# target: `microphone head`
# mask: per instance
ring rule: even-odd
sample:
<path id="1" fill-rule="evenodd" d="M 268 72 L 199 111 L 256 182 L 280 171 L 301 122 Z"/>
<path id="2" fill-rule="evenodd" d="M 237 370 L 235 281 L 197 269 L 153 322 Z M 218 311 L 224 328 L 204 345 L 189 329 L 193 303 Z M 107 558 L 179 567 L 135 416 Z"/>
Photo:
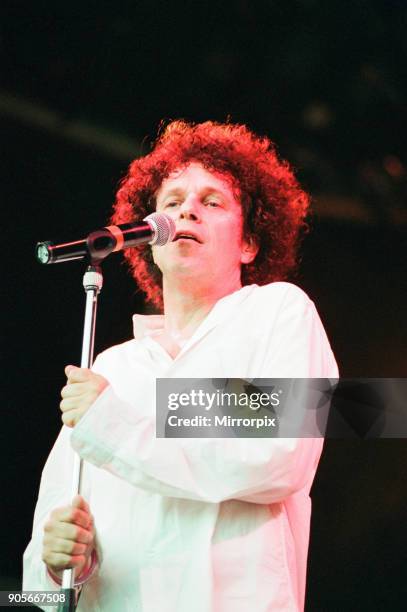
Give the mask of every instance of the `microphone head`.
<path id="1" fill-rule="evenodd" d="M 153 232 L 153 238 L 149 243 L 150 245 L 163 246 L 174 239 L 176 232 L 176 226 L 174 220 L 168 215 L 164 213 L 153 213 L 142 219 L 149 224 Z"/>

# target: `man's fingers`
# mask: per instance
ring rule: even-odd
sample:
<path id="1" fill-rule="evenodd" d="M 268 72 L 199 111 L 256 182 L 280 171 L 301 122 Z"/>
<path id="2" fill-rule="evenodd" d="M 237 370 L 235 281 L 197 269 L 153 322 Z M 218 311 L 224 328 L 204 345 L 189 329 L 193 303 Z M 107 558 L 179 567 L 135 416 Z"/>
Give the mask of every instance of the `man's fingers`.
<path id="1" fill-rule="evenodd" d="M 42 556 L 42 560 L 50 567 L 54 569 L 54 571 L 58 571 L 62 569 L 66 569 L 80 566 L 86 562 L 86 557 L 83 555 L 68 555 L 64 553 L 56 552 L 44 551 Z"/>
<path id="2" fill-rule="evenodd" d="M 69 383 L 62 388 L 61 393 L 61 398 L 70 398 L 79 396 L 86 393 L 89 389 L 88 382 L 78 382 L 74 384 Z"/>
<path id="3" fill-rule="evenodd" d="M 48 527 L 48 524 L 44 526 L 44 534 L 50 536 L 50 538 L 59 538 L 69 540 L 83 544 L 89 544 L 93 539 L 93 531 L 69 523 L 57 522 Z"/>
<path id="4" fill-rule="evenodd" d="M 74 427 L 92 405 L 109 383 L 104 377 L 96 374 L 90 370 L 85 368 L 78 368 L 74 366 L 66 366 L 65 370 L 68 380 L 61 392 L 62 400 L 60 403 L 60 408 L 63 413 L 61 419 L 65 426 Z"/>
<path id="5" fill-rule="evenodd" d="M 72 410 L 67 413 L 64 413 L 61 418 L 62 421 L 64 425 L 70 428 L 73 428 L 76 424 L 80 417 L 81 416 L 76 414 L 76 413 L 77 412 Z"/>
<path id="6" fill-rule="evenodd" d="M 65 373 L 70 384 L 71 383 L 84 382 L 88 381 L 91 375 L 91 371 L 89 369 L 76 367 L 77 366 L 68 365 L 65 369 Z"/>
<path id="7" fill-rule="evenodd" d="M 76 495 L 73 499 L 72 501 L 72 505 L 73 507 L 81 509 L 89 513 L 90 513 L 90 509 L 89 505 L 84 498 L 80 495 Z"/>
<path id="8" fill-rule="evenodd" d="M 44 532 L 52 537 L 64 539 L 87 545 L 93 541 L 94 535 L 93 528 L 91 531 L 79 526 L 68 523 L 58 522 L 53 524 L 47 523 L 44 527 Z"/>
<path id="9" fill-rule="evenodd" d="M 64 370 L 65 371 L 65 375 L 68 376 L 70 371 L 75 368 L 78 367 L 70 364 L 66 366 Z"/>
<path id="10" fill-rule="evenodd" d="M 90 405 L 95 401 L 96 397 L 89 394 L 89 396 L 83 396 L 76 398 L 74 397 L 62 399 L 59 406 L 62 413 L 73 410 L 77 410 L 81 411 L 86 412 L 86 408 Z"/>
<path id="11" fill-rule="evenodd" d="M 69 506 L 57 509 L 51 512 L 49 523 L 56 523 L 58 522 L 75 524 L 86 529 L 92 524 L 92 517 L 89 511 L 89 508 L 85 502 L 86 505 Z"/>
<path id="12" fill-rule="evenodd" d="M 76 572 L 81 572 L 91 553 L 95 538 L 95 530 L 89 506 L 85 499 L 80 495 L 76 495 L 73 499 L 71 505 L 58 508 L 53 510 L 44 526 L 44 531 L 42 553 L 42 559 L 51 570 L 58 572 L 68 568 L 76 568 Z"/>
<path id="13" fill-rule="evenodd" d="M 78 400 L 75 398 L 64 398 L 60 403 L 60 409 L 62 412 L 66 412 L 78 408 Z"/>
<path id="14" fill-rule="evenodd" d="M 42 555 L 42 560 L 48 565 L 56 569 L 60 569 L 68 567 L 73 567 L 69 564 L 72 556 L 62 553 L 56 552 L 52 552 L 44 548 Z"/>
<path id="15" fill-rule="evenodd" d="M 63 539 L 65 538 L 54 537 L 47 533 L 44 537 L 43 543 L 48 553 L 63 553 L 72 556 L 84 555 L 88 552 L 89 548 L 89 544 L 82 543 L 71 540 Z"/>

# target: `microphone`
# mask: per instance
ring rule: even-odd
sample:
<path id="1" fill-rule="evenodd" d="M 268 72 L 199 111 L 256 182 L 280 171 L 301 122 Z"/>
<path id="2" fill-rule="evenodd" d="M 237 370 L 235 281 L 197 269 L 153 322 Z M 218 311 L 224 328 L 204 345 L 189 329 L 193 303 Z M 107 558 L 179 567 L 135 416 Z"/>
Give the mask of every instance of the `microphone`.
<path id="1" fill-rule="evenodd" d="M 91 262 L 96 264 L 113 252 L 147 243 L 151 245 L 162 246 L 173 240 L 176 232 L 175 222 L 171 217 L 163 213 L 152 213 L 143 219 L 144 223 L 127 223 L 114 226 L 108 226 L 90 233 L 85 239 L 59 244 L 54 244 L 49 241 L 37 243 L 35 252 L 37 260 L 42 264 L 61 263 L 88 258 Z"/>

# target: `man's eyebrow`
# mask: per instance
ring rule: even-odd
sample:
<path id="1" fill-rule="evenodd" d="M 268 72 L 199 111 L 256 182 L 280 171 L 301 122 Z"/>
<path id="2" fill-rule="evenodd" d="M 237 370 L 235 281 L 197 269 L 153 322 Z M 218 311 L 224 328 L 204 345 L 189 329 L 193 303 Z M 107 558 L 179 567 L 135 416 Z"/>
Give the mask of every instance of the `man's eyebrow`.
<path id="1" fill-rule="evenodd" d="M 228 197 L 228 193 L 226 192 L 221 188 L 216 188 L 212 186 L 204 186 L 200 191 L 200 193 L 205 195 L 209 193 L 214 193 L 212 194 L 220 195 L 224 197 Z"/>
<path id="2" fill-rule="evenodd" d="M 174 189 L 170 189 L 167 193 L 165 190 L 162 194 L 162 195 L 164 198 L 175 195 L 182 195 L 184 192 L 185 191 L 181 188 L 172 188 Z"/>
<path id="3" fill-rule="evenodd" d="M 224 197 L 228 197 L 228 195 L 223 189 L 211 186 L 203 186 L 199 191 L 199 195 L 206 195 L 209 193 L 213 193 Z M 181 188 L 172 188 L 167 192 L 165 191 L 161 194 L 163 199 L 173 196 L 180 196 L 184 194 L 185 190 Z"/>

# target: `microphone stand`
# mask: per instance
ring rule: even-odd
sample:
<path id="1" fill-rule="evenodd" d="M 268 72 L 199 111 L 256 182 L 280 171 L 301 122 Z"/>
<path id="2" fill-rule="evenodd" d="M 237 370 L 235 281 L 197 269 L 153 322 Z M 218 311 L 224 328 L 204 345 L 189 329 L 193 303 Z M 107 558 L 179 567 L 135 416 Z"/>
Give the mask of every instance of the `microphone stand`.
<path id="1" fill-rule="evenodd" d="M 95 333 L 98 296 L 103 286 L 103 277 L 99 258 L 96 262 L 91 261 L 86 270 L 83 277 L 83 285 L 86 295 L 86 301 L 84 321 L 81 361 L 81 368 L 91 368 L 93 361 L 93 357 Z M 59 604 L 58 608 L 58 612 L 74 612 L 77 604 L 76 597 L 76 591 L 74 586 L 75 572 L 75 568 L 63 570 L 62 582 L 60 593 L 65 595 L 64 601 Z M 81 492 L 81 480 L 83 465 L 83 461 L 76 452 L 74 458 L 72 477 L 71 499 Z"/>
<path id="2" fill-rule="evenodd" d="M 92 232 L 86 239 L 57 245 L 50 242 L 39 242 L 36 246 L 36 258 L 42 264 L 51 264 L 71 261 L 88 257 L 89 264 L 83 278 L 83 284 L 86 294 L 86 303 L 83 334 L 81 368 L 91 368 L 93 361 L 93 354 L 96 322 L 97 300 L 103 285 L 103 278 L 100 264 L 110 253 L 147 242 L 151 245 L 161 246 L 173 240 L 176 232 L 176 227 L 172 217 L 163 213 L 153 213 L 142 220 L 148 223 L 142 224 L 129 223 L 116 226 L 111 226 Z M 64 602 L 59 603 L 58 612 L 74 612 L 77 604 L 74 583 L 75 569 L 65 569 L 63 573 L 60 593 L 65 595 Z M 80 493 L 83 462 L 75 452 L 72 479 L 72 498 Z"/>

